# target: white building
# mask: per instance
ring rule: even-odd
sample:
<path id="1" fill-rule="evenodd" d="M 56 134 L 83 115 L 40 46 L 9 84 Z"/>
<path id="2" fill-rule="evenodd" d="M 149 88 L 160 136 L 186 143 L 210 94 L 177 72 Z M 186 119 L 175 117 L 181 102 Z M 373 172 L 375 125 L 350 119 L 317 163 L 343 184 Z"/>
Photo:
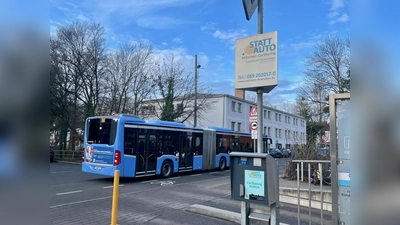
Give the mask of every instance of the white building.
<path id="1" fill-rule="evenodd" d="M 235 131 L 250 132 L 250 122 L 249 117 L 251 109 L 256 103 L 233 96 L 225 94 L 216 94 L 211 96 L 210 101 L 214 102 L 212 106 L 206 112 L 202 112 L 204 118 L 197 118 L 197 126 L 205 127 L 212 126 L 230 128 Z M 262 110 L 258 109 L 258 116 L 263 116 L 263 125 L 262 127 L 263 133 L 272 138 L 272 148 L 294 148 L 306 144 L 306 123 L 304 118 L 299 116 L 295 115 L 269 107 L 264 106 Z M 190 121 L 185 122 L 188 124 L 193 124 L 193 115 Z M 145 118 L 148 119 L 156 119 L 154 118 Z"/>

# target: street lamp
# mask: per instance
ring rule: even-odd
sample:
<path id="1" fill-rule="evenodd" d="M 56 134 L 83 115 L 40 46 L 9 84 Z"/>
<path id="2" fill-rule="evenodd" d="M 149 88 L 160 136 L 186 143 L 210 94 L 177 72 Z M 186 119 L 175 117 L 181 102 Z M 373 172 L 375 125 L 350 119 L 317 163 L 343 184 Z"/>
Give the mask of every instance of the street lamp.
<path id="1" fill-rule="evenodd" d="M 198 74 L 197 76 L 198 70 L 198 69 L 202 66 L 197 64 L 197 55 L 195 55 L 195 87 L 194 104 L 194 125 L 196 128 L 197 124 L 197 86 Z"/>

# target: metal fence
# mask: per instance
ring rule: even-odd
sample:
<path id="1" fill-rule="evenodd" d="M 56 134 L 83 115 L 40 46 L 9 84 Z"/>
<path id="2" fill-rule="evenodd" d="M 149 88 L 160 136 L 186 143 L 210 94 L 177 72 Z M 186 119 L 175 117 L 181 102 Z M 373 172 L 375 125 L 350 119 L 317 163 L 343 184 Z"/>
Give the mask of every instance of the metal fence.
<path id="1" fill-rule="evenodd" d="M 301 201 L 300 192 L 300 181 L 304 182 L 304 172 L 308 172 L 307 180 L 308 184 L 308 200 L 307 198 L 309 205 L 309 224 L 311 224 L 311 206 L 312 196 L 316 196 L 311 193 L 311 184 L 310 180 L 312 176 L 311 171 L 312 171 L 311 164 L 318 164 L 318 171 L 322 171 L 320 173 L 319 185 L 320 183 L 320 188 L 319 192 L 320 196 L 318 199 L 320 202 L 320 211 L 321 219 L 320 224 L 323 224 L 324 220 L 323 218 L 324 202 L 324 195 L 323 186 L 326 173 L 323 172 L 329 169 L 330 169 L 329 166 L 331 162 L 330 160 L 293 160 L 291 161 L 297 164 L 296 172 L 297 170 L 297 187 L 298 209 L 298 224 L 300 225 L 300 199 Z M 308 169 L 304 170 L 304 163 L 308 164 Z M 322 169 L 325 168 L 327 169 Z"/>
<path id="2" fill-rule="evenodd" d="M 53 150 L 54 152 L 55 160 L 60 160 L 73 161 L 80 162 L 82 159 L 82 155 L 83 151 L 81 150 L 78 151 L 74 150 Z"/>

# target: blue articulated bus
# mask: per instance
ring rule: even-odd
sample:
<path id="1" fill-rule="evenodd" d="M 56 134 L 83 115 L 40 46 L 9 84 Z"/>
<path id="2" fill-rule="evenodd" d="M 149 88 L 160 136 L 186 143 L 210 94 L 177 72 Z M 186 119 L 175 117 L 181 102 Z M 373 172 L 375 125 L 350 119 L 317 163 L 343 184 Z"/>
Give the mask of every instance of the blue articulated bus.
<path id="1" fill-rule="evenodd" d="M 120 170 L 120 177 L 135 177 L 159 175 L 165 178 L 179 172 L 197 170 L 227 169 L 230 165 L 229 153 L 233 151 L 239 151 L 254 152 L 254 142 L 251 138 L 250 133 L 236 132 L 226 128 L 210 127 L 205 128 L 197 127 L 189 127 L 182 123 L 156 120 L 144 120 L 138 116 L 126 114 L 115 114 L 117 115 L 91 117 L 86 120 L 84 136 L 84 153 L 82 159 L 82 171 L 85 172 L 109 176 L 113 176 L 115 170 Z M 271 139 L 265 136 L 263 149 L 266 153 Z"/>

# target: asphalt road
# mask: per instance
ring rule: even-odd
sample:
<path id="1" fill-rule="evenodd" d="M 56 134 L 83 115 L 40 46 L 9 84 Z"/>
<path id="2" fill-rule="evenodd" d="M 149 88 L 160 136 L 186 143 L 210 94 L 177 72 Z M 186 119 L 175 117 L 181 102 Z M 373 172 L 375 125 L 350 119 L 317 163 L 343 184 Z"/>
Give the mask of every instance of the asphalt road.
<path id="1" fill-rule="evenodd" d="M 197 204 L 224 209 L 240 213 L 240 202 L 230 200 L 230 170 L 224 171 L 193 172 L 178 174 L 168 179 L 162 179 L 158 177 L 153 177 L 129 179 L 120 178 L 118 213 L 118 224 L 211 224 L 236 224 L 230 222 L 185 211 L 189 206 Z M 57 162 L 50 164 L 50 223 L 64 225 L 71 224 L 110 224 L 112 207 L 113 178 L 83 173 L 80 165 Z M 289 224 L 297 224 L 297 209 L 294 205 L 281 204 L 281 222 Z M 318 219 L 318 211 L 314 212 Z M 279 167 L 280 174 L 284 171 Z M 280 159 L 282 162 L 287 159 Z M 308 211 L 304 211 L 308 216 Z"/>

